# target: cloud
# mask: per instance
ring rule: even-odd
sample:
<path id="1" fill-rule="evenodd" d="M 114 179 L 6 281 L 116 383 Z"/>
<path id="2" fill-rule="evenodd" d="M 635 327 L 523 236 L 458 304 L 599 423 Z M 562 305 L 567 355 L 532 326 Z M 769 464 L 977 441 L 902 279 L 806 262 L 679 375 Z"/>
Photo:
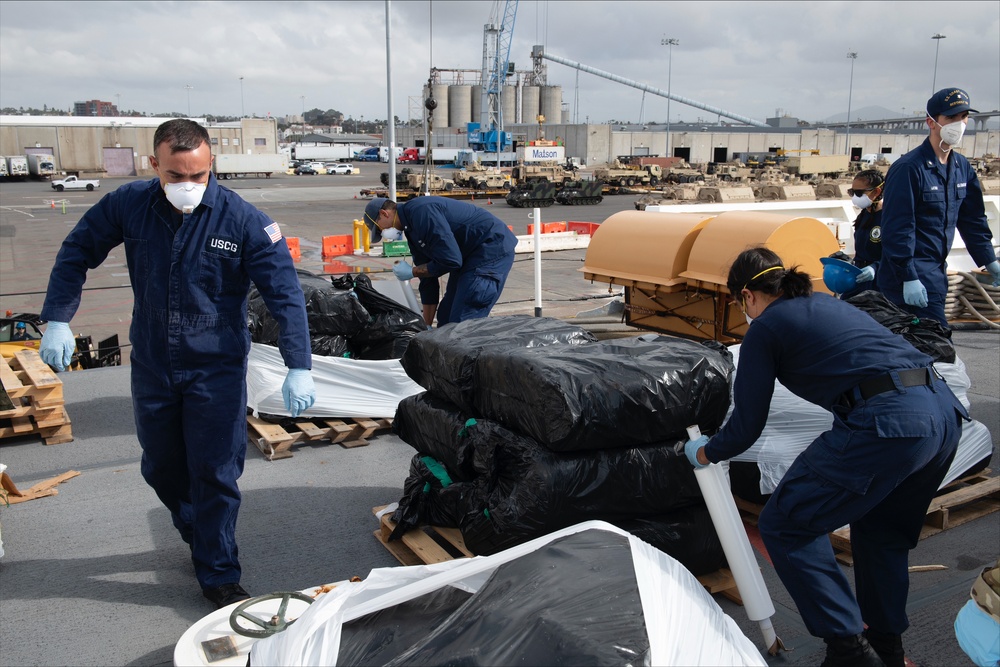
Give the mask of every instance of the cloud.
<path id="1" fill-rule="evenodd" d="M 849 94 L 853 108 L 878 105 L 908 113 L 921 110 L 932 89 L 935 47 L 940 47 L 936 84 L 966 87 L 978 109 L 1000 109 L 1000 18 L 992 2 L 951 2 L 945 15 L 940 4 L 919 2 L 564 2 L 520 1 L 510 54 L 519 71 L 531 69 L 531 46 L 542 43 L 549 53 L 662 89 L 683 97 L 761 120 L 778 110 L 811 121 L 846 111 Z M 154 113 L 191 110 L 193 115 L 288 114 L 319 107 L 371 119 L 386 117 L 384 2 L 4 2 L 0 2 L 0 106 L 70 108 L 76 100 L 120 100 L 122 108 Z M 411 97 L 419 100 L 432 64 L 439 69 L 481 69 L 484 29 L 494 5 L 483 1 L 392 1 L 394 114 L 407 119 Z M 667 101 L 569 67 L 547 61 L 548 83 L 562 86 L 564 103 L 573 103 L 579 79 L 580 119 L 609 120 L 665 121 Z M 711 118 L 713 114 L 674 102 L 670 110 L 675 119 Z M 669 50 L 659 42 L 666 36 L 681 42 Z M 848 50 L 857 52 L 852 83 Z M 936 33 L 948 35 L 939 43 L 929 38 Z"/>

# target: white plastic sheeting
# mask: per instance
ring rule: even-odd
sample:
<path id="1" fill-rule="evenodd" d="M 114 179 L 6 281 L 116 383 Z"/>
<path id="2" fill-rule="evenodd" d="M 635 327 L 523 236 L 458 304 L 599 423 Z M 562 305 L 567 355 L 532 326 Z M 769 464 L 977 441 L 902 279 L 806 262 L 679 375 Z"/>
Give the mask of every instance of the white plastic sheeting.
<path id="1" fill-rule="evenodd" d="M 312 355 L 312 374 L 316 388 L 316 403 L 300 416 L 307 417 L 350 418 L 393 418 L 399 401 L 408 396 L 422 392 L 422 388 L 407 376 L 398 359 L 384 360 L 358 360 Z M 262 413 L 289 416 L 280 393 L 287 371 L 278 348 L 254 343 L 249 354 L 247 375 L 248 405 L 256 414 Z"/>
<path id="2" fill-rule="evenodd" d="M 731 460 L 757 463 L 761 473 L 760 490 L 763 495 L 772 493 L 797 456 L 822 433 L 830 429 L 833 422 L 832 413 L 793 394 L 780 383 L 776 381 L 767 421 L 760 438 L 747 450 Z M 951 483 L 974 464 L 992 453 L 992 440 L 988 430 L 980 421 L 963 422 L 963 430 L 955 458 L 941 486 Z M 966 392 L 971 385 L 964 363 L 957 356 L 954 364 L 934 363 L 935 367 L 944 378 L 958 399 L 967 409 L 970 405 Z M 728 347 L 738 368 L 740 344 Z M 727 419 L 732 412 L 732 404 Z"/>
<path id="3" fill-rule="evenodd" d="M 473 593 L 484 586 L 492 573 L 501 565 L 531 553 L 562 537 L 589 530 L 609 531 L 628 538 L 650 650 L 650 663 L 656 665 L 767 665 L 760 653 L 731 618 L 727 616 L 689 571 L 669 556 L 610 524 L 598 521 L 588 521 L 547 535 L 488 557 L 454 560 L 432 565 L 374 569 L 364 581 L 338 587 L 322 596 L 287 630 L 258 642 L 251 651 L 250 662 L 254 665 L 332 665 L 337 663 L 343 624 L 375 612 L 392 607 L 449 585 Z"/>

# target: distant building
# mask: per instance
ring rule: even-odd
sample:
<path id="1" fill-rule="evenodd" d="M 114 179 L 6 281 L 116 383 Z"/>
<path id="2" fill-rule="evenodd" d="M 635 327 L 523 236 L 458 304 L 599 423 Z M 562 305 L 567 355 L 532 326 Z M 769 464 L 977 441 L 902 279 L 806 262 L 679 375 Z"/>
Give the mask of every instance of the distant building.
<path id="1" fill-rule="evenodd" d="M 98 116 L 115 117 L 119 116 L 119 111 L 116 105 L 108 102 L 97 100 L 92 100 L 83 102 L 75 102 L 73 116 Z"/>
<path id="2" fill-rule="evenodd" d="M 765 122 L 768 125 L 775 128 L 796 128 L 800 126 L 800 119 L 787 115 L 783 115 L 778 117 L 767 118 Z"/>

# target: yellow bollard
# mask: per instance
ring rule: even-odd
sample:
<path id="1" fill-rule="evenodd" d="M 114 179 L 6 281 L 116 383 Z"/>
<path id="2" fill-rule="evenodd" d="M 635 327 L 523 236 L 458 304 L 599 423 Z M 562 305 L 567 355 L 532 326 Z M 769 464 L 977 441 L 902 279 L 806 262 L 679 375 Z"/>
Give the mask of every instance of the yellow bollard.
<path id="1" fill-rule="evenodd" d="M 66 200 L 62 200 L 62 214 L 65 214 L 66 212 Z"/>
<path id="2" fill-rule="evenodd" d="M 354 219 L 353 224 L 353 240 L 355 252 L 362 248 L 365 254 L 370 253 L 370 234 L 366 224 L 361 220 Z"/>

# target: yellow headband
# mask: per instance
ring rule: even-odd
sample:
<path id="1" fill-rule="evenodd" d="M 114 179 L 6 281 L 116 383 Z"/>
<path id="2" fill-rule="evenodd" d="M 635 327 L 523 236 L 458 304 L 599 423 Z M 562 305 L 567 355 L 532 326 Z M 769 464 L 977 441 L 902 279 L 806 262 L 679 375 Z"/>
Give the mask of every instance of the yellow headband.
<path id="1" fill-rule="evenodd" d="M 749 284 L 761 276 L 771 271 L 778 270 L 784 270 L 784 266 L 774 266 L 776 267 L 771 267 L 760 272 L 747 281 L 744 285 L 742 289 L 746 289 Z"/>

